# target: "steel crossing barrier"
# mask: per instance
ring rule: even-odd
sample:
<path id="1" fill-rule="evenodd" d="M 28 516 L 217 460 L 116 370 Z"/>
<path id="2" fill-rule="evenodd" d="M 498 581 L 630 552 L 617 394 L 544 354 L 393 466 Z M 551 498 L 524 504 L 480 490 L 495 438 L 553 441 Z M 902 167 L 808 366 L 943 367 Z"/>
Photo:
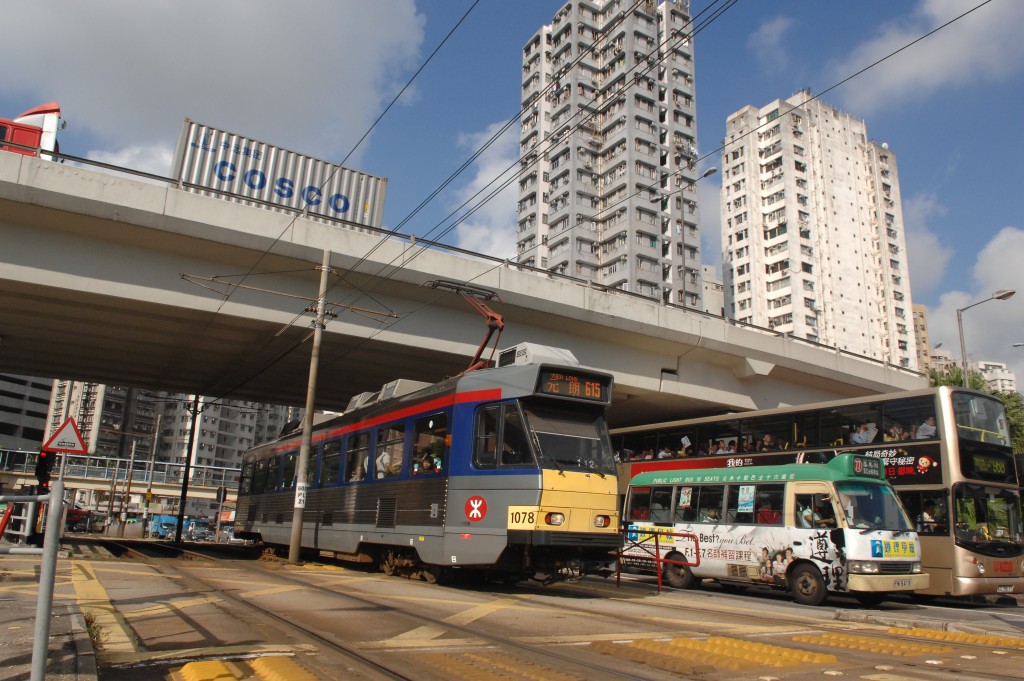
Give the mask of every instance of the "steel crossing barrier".
<path id="1" fill-rule="evenodd" d="M 696 567 L 700 565 L 700 549 L 697 535 L 686 532 L 676 532 L 655 526 L 631 526 L 623 531 L 624 539 L 622 546 L 617 552 L 616 571 L 616 584 L 618 588 L 621 583 L 621 569 L 624 558 L 627 562 L 654 563 L 657 576 L 658 592 L 662 591 L 663 586 L 662 577 L 664 564 L 688 567 Z M 676 538 L 680 537 L 692 541 L 694 561 L 670 560 L 662 556 L 662 545 L 661 541 L 662 537 Z M 675 548 L 675 542 L 671 540 L 665 544 L 670 552 Z M 685 551 L 677 551 L 684 556 Z"/>
<path id="2" fill-rule="evenodd" d="M 0 495 L 0 502 L 11 504 L 27 504 L 29 508 L 24 526 L 28 537 L 35 531 L 35 513 L 32 509 L 40 503 L 47 503 L 43 548 L 16 547 L 0 547 L 0 554 L 29 554 L 42 556 L 40 571 L 31 666 L 30 681 L 44 681 L 48 649 L 57 558 L 60 540 L 63 509 L 64 483 L 59 479 L 52 483 L 49 495 Z"/>

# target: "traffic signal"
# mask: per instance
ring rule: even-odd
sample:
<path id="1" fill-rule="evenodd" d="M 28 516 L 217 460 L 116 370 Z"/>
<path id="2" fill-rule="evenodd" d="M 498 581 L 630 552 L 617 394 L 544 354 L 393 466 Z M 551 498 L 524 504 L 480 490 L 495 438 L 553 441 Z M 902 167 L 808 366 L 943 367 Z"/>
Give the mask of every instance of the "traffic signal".
<path id="1" fill-rule="evenodd" d="M 49 494 L 49 484 L 54 456 L 52 452 L 42 451 L 38 454 L 35 470 L 35 474 L 38 484 L 37 494 Z"/>

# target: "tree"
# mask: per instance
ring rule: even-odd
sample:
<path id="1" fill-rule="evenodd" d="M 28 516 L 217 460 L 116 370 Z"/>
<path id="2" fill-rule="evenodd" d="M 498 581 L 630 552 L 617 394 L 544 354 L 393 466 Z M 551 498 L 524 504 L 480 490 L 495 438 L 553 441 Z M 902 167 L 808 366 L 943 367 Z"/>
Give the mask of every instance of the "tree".
<path id="1" fill-rule="evenodd" d="M 1011 442 L 1014 452 L 1020 454 L 1024 454 L 1024 397 L 1018 392 L 1002 392 L 993 390 L 980 372 L 970 371 L 968 376 L 970 388 L 998 397 L 1003 403 L 1006 410 Z M 951 386 L 958 387 L 963 384 L 963 375 L 961 367 L 957 365 L 951 365 L 943 372 L 939 372 L 934 369 L 929 370 L 930 386 Z"/>

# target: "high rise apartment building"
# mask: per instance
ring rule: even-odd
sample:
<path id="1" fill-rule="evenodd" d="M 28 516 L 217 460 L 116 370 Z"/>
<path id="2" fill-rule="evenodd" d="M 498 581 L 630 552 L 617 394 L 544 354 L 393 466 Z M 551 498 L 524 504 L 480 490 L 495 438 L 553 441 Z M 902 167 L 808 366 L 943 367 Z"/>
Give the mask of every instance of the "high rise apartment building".
<path id="1" fill-rule="evenodd" d="M 763 108 L 745 107 L 728 117 L 722 164 L 723 175 L 721 197 L 723 269 L 727 314 L 735 319 L 905 367 L 917 368 L 918 362 L 896 159 L 888 147 L 868 140 L 866 123 L 812 98 L 803 90 L 787 100 L 776 100 Z"/>
<path id="2" fill-rule="evenodd" d="M 137 458 L 154 456 L 156 461 L 184 463 L 188 456 L 192 465 L 203 466 L 236 467 L 240 465 L 242 454 L 251 447 L 276 438 L 287 421 L 294 416 L 288 407 L 200 397 L 199 418 L 191 451 L 188 444 L 192 420 L 192 396 L 72 381 L 56 380 L 53 385 L 46 425 L 46 437 L 56 431 L 68 417 L 75 418 L 88 453 L 97 457 L 128 459 L 134 442 Z"/>
<path id="3" fill-rule="evenodd" d="M 920 304 L 915 304 L 911 306 L 914 323 L 917 358 L 917 366 L 920 371 L 926 371 L 932 367 L 931 351 L 932 351 L 928 332 L 927 315 L 927 311 L 925 306 Z"/>
<path id="4" fill-rule="evenodd" d="M 44 442 L 43 438 L 48 404 L 50 400 L 51 381 L 47 379 L 9 374 L 0 374 L 0 449 L 37 451 Z"/>
<path id="5" fill-rule="evenodd" d="M 696 120 L 693 51 L 688 1 L 576 0 L 565 4 L 523 47 L 522 107 L 517 230 L 517 261 L 663 301 L 700 308 L 702 292 L 696 185 Z"/>

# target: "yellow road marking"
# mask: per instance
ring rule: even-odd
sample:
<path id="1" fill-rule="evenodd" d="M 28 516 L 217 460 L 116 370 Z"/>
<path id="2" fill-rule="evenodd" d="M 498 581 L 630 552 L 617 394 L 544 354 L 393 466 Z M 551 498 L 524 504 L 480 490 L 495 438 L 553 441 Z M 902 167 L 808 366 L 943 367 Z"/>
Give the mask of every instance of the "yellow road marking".
<path id="1" fill-rule="evenodd" d="M 253 591 L 241 592 L 238 594 L 244 598 L 250 598 L 304 590 L 308 588 L 307 586 L 293 585 L 280 585 Z"/>
<path id="2" fill-rule="evenodd" d="M 125 619 L 134 619 L 146 617 L 162 615 L 172 611 L 183 611 L 188 608 L 200 605 L 217 604 L 223 601 L 217 598 L 201 596 L 196 598 L 173 600 L 168 602 L 155 604 L 148 607 L 130 611 L 125 611 L 122 614 Z"/>
<path id="3" fill-rule="evenodd" d="M 72 578 L 79 606 L 86 615 L 92 617 L 95 624 L 101 631 L 103 646 L 102 653 L 137 652 L 138 648 L 133 633 L 113 606 L 106 591 L 97 578 L 90 563 L 76 563 Z"/>

